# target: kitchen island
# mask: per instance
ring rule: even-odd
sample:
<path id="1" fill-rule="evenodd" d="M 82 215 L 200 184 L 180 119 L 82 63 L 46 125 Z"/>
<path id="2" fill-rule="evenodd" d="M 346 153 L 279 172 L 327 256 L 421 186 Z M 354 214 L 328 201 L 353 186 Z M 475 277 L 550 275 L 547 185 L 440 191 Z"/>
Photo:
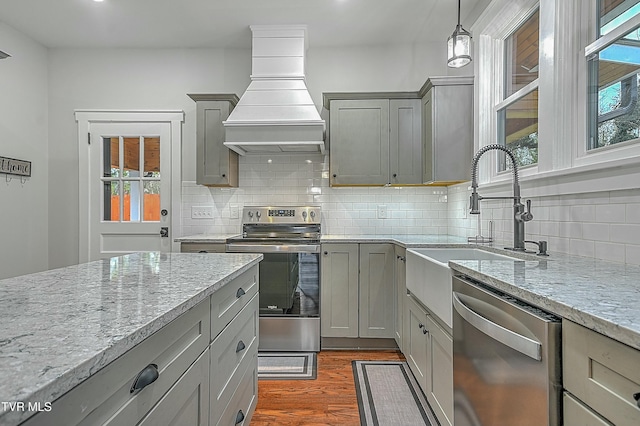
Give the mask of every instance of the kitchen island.
<path id="1" fill-rule="evenodd" d="M 209 298 L 248 273 L 255 271 L 263 255 L 249 254 L 164 254 L 151 252 L 132 254 L 4 280 L 0 280 L 0 322 L 3 326 L 0 332 L 0 385 L 0 425 L 16 425 L 40 411 L 55 411 L 57 399 L 99 373 L 106 367 L 143 342 L 198 306 L 203 306 L 212 330 L 224 326 L 216 323 L 217 317 L 209 316 Z M 204 342 L 209 345 L 208 327 Z M 258 291 L 254 278 L 254 293 Z"/>

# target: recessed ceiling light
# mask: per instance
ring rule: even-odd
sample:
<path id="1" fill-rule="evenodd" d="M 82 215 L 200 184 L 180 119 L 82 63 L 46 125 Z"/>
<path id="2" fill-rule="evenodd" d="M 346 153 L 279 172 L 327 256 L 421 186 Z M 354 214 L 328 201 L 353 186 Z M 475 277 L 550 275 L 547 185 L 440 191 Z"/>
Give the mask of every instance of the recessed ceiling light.
<path id="1" fill-rule="evenodd" d="M 105 0 L 93 0 L 96 2 L 102 2 Z"/>

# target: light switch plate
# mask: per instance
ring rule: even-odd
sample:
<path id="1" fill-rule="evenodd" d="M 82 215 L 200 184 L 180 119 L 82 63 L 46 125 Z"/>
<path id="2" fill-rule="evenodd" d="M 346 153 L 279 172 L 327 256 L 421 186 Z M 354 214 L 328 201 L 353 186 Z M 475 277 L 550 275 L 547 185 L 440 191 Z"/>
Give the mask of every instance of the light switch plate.
<path id="1" fill-rule="evenodd" d="M 388 213 L 387 206 L 385 205 L 378 205 L 377 208 L 377 216 L 379 219 L 383 219 L 388 218 Z"/>
<path id="2" fill-rule="evenodd" d="M 214 215 L 214 210 L 213 206 L 192 206 L 191 211 L 191 219 L 213 219 Z"/>

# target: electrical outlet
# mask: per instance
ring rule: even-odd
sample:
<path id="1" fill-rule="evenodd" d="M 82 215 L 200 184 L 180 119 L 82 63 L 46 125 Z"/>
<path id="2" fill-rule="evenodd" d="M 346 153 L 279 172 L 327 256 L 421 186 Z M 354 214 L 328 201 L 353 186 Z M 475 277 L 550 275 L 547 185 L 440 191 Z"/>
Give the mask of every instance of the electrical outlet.
<path id="1" fill-rule="evenodd" d="M 229 208 L 230 210 L 230 218 L 233 219 L 238 219 L 239 217 L 239 206 L 236 204 L 230 204 Z"/>
<path id="2" fill-rule="evenodd" d="M 377 208 L 377 216 L 379 219 L 383 219 L 388 218 L 388 213 L 387 206 L 385 205 L 378 205 Z"/>
<path id="3" fill-rule="evenodd" d="M 191 211 L 191 219 L 213 219 L 214 215 L 214 210 L 212 206 L 192 206 Z"/>

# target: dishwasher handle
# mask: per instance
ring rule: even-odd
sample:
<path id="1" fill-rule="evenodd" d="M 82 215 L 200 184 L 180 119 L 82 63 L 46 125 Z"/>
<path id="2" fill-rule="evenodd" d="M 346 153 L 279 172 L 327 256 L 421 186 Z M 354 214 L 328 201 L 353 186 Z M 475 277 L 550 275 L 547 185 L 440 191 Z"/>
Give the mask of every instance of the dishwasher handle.
<path id="1" fill-rule="evenodd" d="M 541 343 L 514 332 L 495 323 L 482 316 L 471 309 L 461 301 L 456 292 L 453 292 L 453 307 L 463 319 L 483 333 L 509 347 L 529 357 L 538 361 L 542 360 L 542 347 Z"/>

